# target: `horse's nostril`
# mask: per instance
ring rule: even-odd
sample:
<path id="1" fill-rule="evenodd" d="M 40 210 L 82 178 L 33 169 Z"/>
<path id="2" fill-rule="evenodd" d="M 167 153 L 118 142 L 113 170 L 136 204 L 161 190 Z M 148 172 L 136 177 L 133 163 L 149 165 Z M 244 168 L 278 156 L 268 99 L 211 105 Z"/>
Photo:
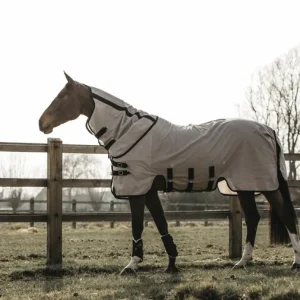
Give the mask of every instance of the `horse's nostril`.
<path id="1" fill-rule="evenodd" d="M 43 128 L 45 128 L 46 127 L 44 123 L 40 117 L 39 124 L 39 128 L 42 132 Z"/>

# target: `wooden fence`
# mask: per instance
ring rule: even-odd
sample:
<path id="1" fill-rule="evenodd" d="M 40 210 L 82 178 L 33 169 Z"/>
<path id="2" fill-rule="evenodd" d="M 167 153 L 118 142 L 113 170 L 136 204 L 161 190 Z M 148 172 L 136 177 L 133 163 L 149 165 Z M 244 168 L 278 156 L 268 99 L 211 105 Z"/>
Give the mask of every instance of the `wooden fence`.
<path id="1" fill-rule="evenodd" d="M 112 200 L 108 202 L 98 201 L 97 203 L 101 209 L 96 210 L 92 208 L 93 203 L 88 201 L 78 200 L 75 198 L 71 200 L 63 200 L 62 203 L 71 207 L 72 214 L 84 210 L 80 206 L 85 206 L 84 212 L 92 212 L 92 213 L 104 211 L 108 211 L 112 212 L 116 211 L 116 213 L 121 212 L 118 208 L 122 207 L 126 207 L 120 210 L 128 212 L 130 211 L 129 201 L 125 200 L 121 201 L 116 200 Z M 10 205 L 10 199 L 0 199 L 0 207 L 1 213 L 11 214 L 30 213 L 30 214 L 43 213 L 47 210 L 43 209 L 37 209 L 35 206 L 41 204 L 46 205 L 48 200 L 37 200 L 32 197 L 28 200 L 25 199 L 20 201 L 18 208 L 14 211 Z M 167 203 L 169 208 L 171 207 L 173 211 L 181 211 L 188 211 L 192 209 L 194 211 L 220 211 L 229 209 L 229 203 L 193 203 L 181 202 L 179 203 Z M 256 202 L 258 210 L 267 210 L 269 206 L 267 202 Z M 179 218 L 176 222 L 176 226 L 180 226 L 181 218 L 179 214 Z M 110 221 L 110 227 L 114 229 L 114 221 Z M 76 221 L 72 223 L 72 228 L 76 229 Z M 148 220 L 145 220 L 145 227 L 149 226 L 148 225 Z M 34 222 L 30 222 L 30 227 L 34 227 Z M 204 225 L 208 226 L 207 219 L 205 219 Z M 85 209 L 88 204 L 91 208 L 90 210 Z M 22 207 L 27 204 L 28 209 L 22 208 Z M 163 203 L 164 210 L 166 210 L 166 208 Z M 103 207 L 107 207 L 108 208 L 103 210 Z"/>
<path id="2" fill-rule="evenodd" d="M 47 222 L 47 264 L 52 265 L 61 266 L 62 262 L 62 222 L 92 222 L 107 221 L 111 222 L 118 221 L 131 221 L 131 214 L 128 212 L 111 212 L 84 213 L 74 212 L 62 213 L 62 188 L 71 187 L 81 188 L 96 187 L 110 187 L 110 180 L 106 179 L 62 179 L 62 159 L 63 153 L 105 154 L 108 154 L 101 146 L 79 145 L 71 145 L 63 144 L 61 140 L 57 139 L 48 139 L 48 144 L 10 143 L 0 143 L 0 151 L 15 152 L 47 152 L 47 179 L 4 178 L 0 178 L 0 186 L 5 187 L 47 187 L 47 213 L 36 213 L 31 212 L 27 213 L 7 214 L 0 213 L 0 222 Z M 240 206 L 235 196 L 229 197 L 229 210 L 184 211 L 166 211 L 165 213 L 167 220 L 190 220 L 213 219 L 229 219 L 229 256 L 232 258 L 240 257 L 242 253 L 242 214 Z M 286 160 L 300 160 L 300 154 L 285 154 Z M 300 187 L 300 181 L 295 180 L 289 182 L 289 187 Z M 260 210 L 261 217 L 266 217 L 268 214 L 268 210 Z M 145 221 L 151 220 L 149 213 L 145 213 Z M 297 211 L 298 216 L 300 211 Z"/>

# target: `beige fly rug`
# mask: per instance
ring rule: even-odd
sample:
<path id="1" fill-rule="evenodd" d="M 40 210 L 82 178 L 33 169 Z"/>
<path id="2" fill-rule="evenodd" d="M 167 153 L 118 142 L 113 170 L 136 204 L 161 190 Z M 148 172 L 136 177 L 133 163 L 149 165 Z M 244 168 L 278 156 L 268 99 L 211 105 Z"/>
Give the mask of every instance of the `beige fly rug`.
<path id="1" fill-rule="evenodd" d="M 214 190 L 217 186 L 222 194 L 236 194 L 235 191 L 271 191 L 279 188 L 278 171 L 282 173 L 284 179 L 287 179 L 285 162 L 280 143 L 274 131 L 267 126 L 250 120 L 234 119 L 221 119 L 198 125 L 192 125 L 182 126 L 173 124 L 168 121 L 135 108 L 123 101 L 99 89 L 90 87 L 90 95 L 95 104 L 95 109 L 87 121 L 87 128 L 98 139 L 100 144 L 107 149 L 112 163 L 112 191 L 116 198 L 126 198 L 130 196 L 144 195 L 149 191 L 156 176 L 163 175 L 166 180 L 165 191 L 199 191 Z"/>

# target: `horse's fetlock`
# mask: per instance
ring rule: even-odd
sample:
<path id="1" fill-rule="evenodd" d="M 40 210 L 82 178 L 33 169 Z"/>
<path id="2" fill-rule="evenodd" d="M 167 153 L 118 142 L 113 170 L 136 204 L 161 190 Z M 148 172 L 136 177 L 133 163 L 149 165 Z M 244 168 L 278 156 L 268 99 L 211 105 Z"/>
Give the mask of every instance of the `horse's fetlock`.
<path id="1" fill-rule="evenodd" d="M 132 257 L 136 256 L 142 259 L 143 261 L 143 243 L 142 239 L 141 239 L 137 241 L 133 240 L 132 243 Z"/>

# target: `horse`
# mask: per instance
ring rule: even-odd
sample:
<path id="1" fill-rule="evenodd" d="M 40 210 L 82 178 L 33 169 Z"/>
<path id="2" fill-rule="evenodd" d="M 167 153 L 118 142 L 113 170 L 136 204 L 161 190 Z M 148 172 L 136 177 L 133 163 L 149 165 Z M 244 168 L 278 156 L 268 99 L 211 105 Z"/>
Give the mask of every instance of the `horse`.
<path id="1" fill-rule="evenodd" d="M 263 193 L 270 205 L 271 243 L 286 243 L 290 240 L 294 253 L 293 269 L 300 269 L 300 249 L 297 218 L 291 199 L 287 182 L 287 175 L 282 148 L 275 131 L 269 127 L 254 121 L 241 119 L 221 119 L 198 125 L 178 126 L 158 117 L 136 109 L 127 103 L 99 89 L 77 82 L 64 72 L 67 82 L 64 87 L 41 115 L 39 121 L 39 130 L 45 134 L 51 133 L 55 128 L 82 115 L 87 117 L 86 128 L 98 141 L 101 146 L 107 149 L 112 166 L 112 183 L 111 190 L 115 197 L 129 200 L 132 219 L 132 251 L 130 261 L 119 274 L 135 274 L 139 263 L 143 262 L 143 242 L 142 238 L 145 206 L 147 207 L 155 223 L 169 259 L 165 272 L 170 273 L 179 272 L 175 262 L 178 255 L 177 247 L 170 232 L 158 194 L 159 191 L 169 192 L 176 191 L 209 191 L 217 189 L 225 195 L 237 195 L 243 210 L 247 229 L 246 240 L 241 259 L 232 268 L 244 267 L 252 259 L 257 227 L 261 219 L 256 206 L 255 197 L 256 193 Z"/>

